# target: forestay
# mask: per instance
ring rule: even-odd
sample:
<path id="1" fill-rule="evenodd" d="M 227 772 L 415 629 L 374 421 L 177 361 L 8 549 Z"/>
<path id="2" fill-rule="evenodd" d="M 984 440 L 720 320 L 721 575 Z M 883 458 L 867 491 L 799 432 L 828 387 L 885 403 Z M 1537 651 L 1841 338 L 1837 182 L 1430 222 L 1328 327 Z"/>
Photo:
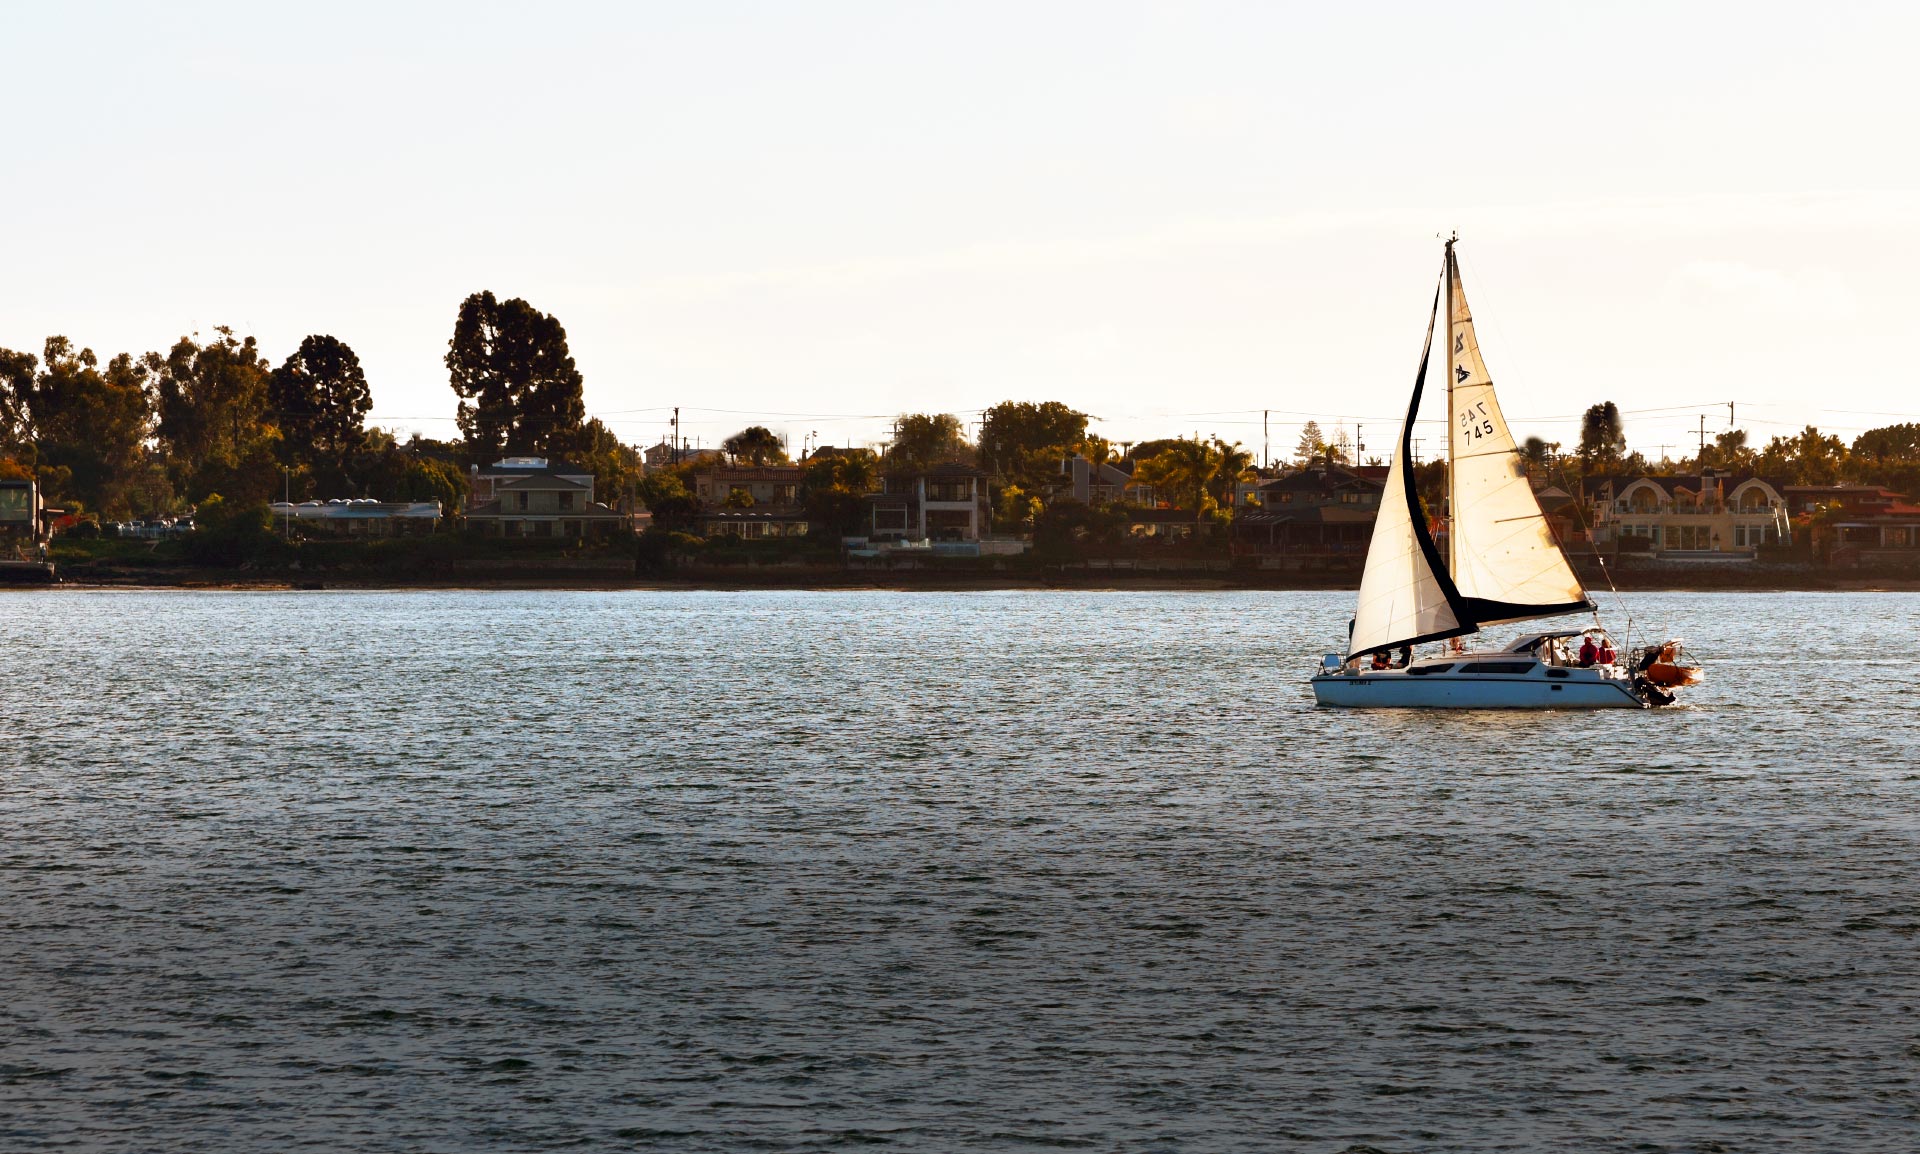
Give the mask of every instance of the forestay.
<path id="1" fill-rule="evenodd" d="M 1450 361 L 1450 576 L 1465 604 L 1465 614 L 1475 625 L 1484 626 L 1586 610 L 1593 607 L 1555 539 L 1529 483 L 1525 465 L 1502 414 L 1479 347 L 1451 243 L 1446 250 Z"/>

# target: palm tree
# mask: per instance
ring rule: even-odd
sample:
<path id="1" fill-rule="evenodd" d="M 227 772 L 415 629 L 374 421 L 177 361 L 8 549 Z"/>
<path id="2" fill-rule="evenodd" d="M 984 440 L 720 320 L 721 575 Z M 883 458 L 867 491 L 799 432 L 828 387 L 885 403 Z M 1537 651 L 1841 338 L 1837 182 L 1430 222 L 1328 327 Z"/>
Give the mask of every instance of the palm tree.
<path id="1" fill-rule="evenodd" d="M 786 459 L 784 446 L 778 436 L 765 427 L 756 425 L 747 428 L 723 441 L 722 448 L 736 464 L 744 461 L 756 466 L 772 463 L 784 463 Z"/>
<path id="2" fill-rule="evenodd" d="M 1216 437 L 1210 448 L 1213 459 L 1213 469 L 1208 481 L 1208 491 L 1217 504 L 1232 509 L 1238 483 L 1254 476 L 1252 454 L 1237 442 L 1230 445 Z"/>
<path id="3" fill-rule="evenodd" d="M 1212 442 L 1182 439 L 1174 442 L 1160 453 L 1137 463 L 1134 476 L 1169 495 L 1177 508 L 1193 508 L 1197 528 L 1209 512 L 1223 504 L 1230 506 L 1235 484 L 1251 472 L 1252 456 L 1237 443 L 1230 446 L 1216 437 Z"/>

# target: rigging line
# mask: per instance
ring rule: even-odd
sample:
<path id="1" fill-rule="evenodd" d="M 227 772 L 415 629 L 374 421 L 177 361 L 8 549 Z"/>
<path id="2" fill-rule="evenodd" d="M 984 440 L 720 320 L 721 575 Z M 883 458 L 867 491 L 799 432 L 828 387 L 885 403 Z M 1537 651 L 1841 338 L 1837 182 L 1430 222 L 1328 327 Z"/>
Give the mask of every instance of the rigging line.
<path id="1" fill-rule="evenodd" d="M 1612 593 L 1626 617 L 1626 623 L 1624 631 L 1628 648 L 1633 646 L 1634 617 L 1631 606 L 1617 588 L 1610 569 L 1593 539 L 1592 526 L 1587 520 L 1584 486 L 1575 484 L 1570 490 L 1565 487 L 1570 483 L 1564 463 L 1556 461 L 1553 469 L 1561 476 L 1562 488 L 1576 496 L 1572 506 L 1579 521 L 1582 532 L 1586 534 L 1592 553 Z M 1597 626 L 1601 624 L 1597 600 L 1595 601 L 1594 619 Z"/>

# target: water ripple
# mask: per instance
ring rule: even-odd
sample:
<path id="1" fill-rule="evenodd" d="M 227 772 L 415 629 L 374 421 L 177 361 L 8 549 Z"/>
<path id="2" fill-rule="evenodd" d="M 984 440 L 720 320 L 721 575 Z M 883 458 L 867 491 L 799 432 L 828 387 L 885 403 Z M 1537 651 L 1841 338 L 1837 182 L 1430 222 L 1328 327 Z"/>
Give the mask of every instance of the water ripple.
<path id="1" fill-rule="evenodd" d="M 58 593 L 0 594 L 0 728 L 0 1147 L 9 1150 L 549 1150 L 1083 1149 L 1156 1151 L 1909 1150 L 1920 1147 L 1916 758 L 1907 647 L 1920 596 L 1839 594 L 1642 596 L 1641 615 L 1681 623 L 1714 670 L 1687 708 L 1640 714 L 1372 714 L 1314 710 L 1303 675 L 1344 626 L 1350 597 L 1316 593 Z"/>

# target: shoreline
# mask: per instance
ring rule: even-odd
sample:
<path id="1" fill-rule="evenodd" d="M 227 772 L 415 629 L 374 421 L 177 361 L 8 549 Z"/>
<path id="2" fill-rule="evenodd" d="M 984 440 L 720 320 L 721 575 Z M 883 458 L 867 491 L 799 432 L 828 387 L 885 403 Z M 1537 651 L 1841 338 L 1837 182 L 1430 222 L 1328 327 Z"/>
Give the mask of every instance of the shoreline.
<path id="1" fill-rule="evenodd" d="M 636 591 L 866 591 L 943 592 L 1041 590 L 1100 592 L 1352 592 L 1357 584 L 1341 580 L 1237 579 L 1228 575 L 1179 575 L 1163 573 L 1118 579 L 1111 573 L 1034 576 L 1005 574 L 901 573 L 894 574 L 848 573 L 842 580 L 817 573 L 769 573 L 736 580 L 617 577 L 594 579 L 581 574 L 525 575 L 397 580 L 391 578 L 266 575 L 255 577 L 203 572 L 164 576 L 151 574 L 65 579 L 49 584 L 0 585 L 0 590 L 153 591 L 261 592 Z M 1701 581 L 1675 581 L 1670 573 L 1651 581 L 1623 580 L 1616 574 L 1615 587 L 1622 593 L 1712 592 L 1749 593 L 1920 592 L 1920 576 L 1781 574 L 1780 580 L 1727 583 L 1725 574 L 1701 574 Z M 1587 587 L 1598 598 L 1613 592 L 1603 583 Z"/>

